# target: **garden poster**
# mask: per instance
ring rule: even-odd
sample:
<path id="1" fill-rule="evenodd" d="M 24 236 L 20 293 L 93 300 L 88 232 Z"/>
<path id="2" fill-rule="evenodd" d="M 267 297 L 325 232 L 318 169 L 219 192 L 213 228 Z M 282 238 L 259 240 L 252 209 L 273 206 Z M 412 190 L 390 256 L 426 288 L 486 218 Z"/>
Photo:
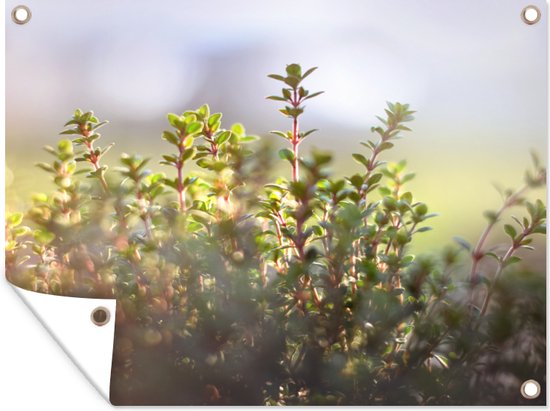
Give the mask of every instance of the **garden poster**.
<path id="1" fill-rule="evenodd" d="M 5 277 L 100 392 L 115 405 L 546 405 L 546 274 L 547 4 L 540 0 L 370 0 L 164 1 L 138 0 L 6 1 Z"/>

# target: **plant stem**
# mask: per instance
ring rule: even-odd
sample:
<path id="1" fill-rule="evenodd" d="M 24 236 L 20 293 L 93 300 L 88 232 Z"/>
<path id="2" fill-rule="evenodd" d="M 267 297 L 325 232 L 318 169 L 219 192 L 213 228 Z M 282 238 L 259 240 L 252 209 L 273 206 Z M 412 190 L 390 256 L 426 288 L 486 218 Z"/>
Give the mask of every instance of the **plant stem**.
<path id="1" fill-rule="evenodd" d="M 292 164 L 292 178 L 295 183 L 299 180 L 299 142 L 300 144 L 299 135 L 299 125 L 298 116 L 294 116 L 293 120 L 292 133 L 292 146 L 294 158 Z M 297 94 L 297 89 L 293 89 L 293 95 L 292 104 L 294 108 L 298 107 L 301 102 Z"/>
<path id="2" fill-rule="evenodd" d="M 186 212 L 185 191 L 183 180 L 183 167 L 184 165 L 183 158 L 185 151 L 185 144 L 184 146 L 186 136 L 179 134 L 180 140 L 178 147 L 179 152 L 179 156 L 178 160 L 176 164 L 177 172 L 177 187 L 180 210 L 182 213 Z"/>
<path id="3" fill-rule="evenodd" d="M 475 283 L 477 271 L 479 263 L 484 257 L 483 248 L 488 237 L 494 227 L 505 210 L 514 205 L 527 189 L 528 185 L 524 185 L 508 198 L 506 200 L 501 207 L 496 213 L 493 219 L 491 219 L 479 239 L 475 247 L 472 252 L 472 265 L 470 273 L 470 284 L 473 288 L 474 283 Z"/>
<path id="4" fill-rule="evenodd" d="M 212 137 L 213 137 L 212 132 L 208 129 L 205 133 L 205 137 L 206 141 L 210 143 L 210 152 L 215 160 L 219 160 L 219 156 L 218 152 L 219 150 L 218 146 L 215 142 Z"/>
<path id="5" fill-rule="evenodd" d="M 376 162 L 378 157 L 381 152 L 381 147 L 383 143 L 387 142 L 390 138 L 391 134 L 396 130 L 397 124 L 396 125 L 392 125 L 386 130 L 376 146 L 373 150 L 370 158 L 367 164 L 367 171 L 364 178 L 364 188 L 361 188 L 360 195 L 361 195 L 361 200 L 366 201 L 368 185 L 366 184 L 372 175 L 373 171 L 377 168 Z"/>
<path id="6" fill-rule="evenodd" d="M 507 251 L 501 261 L 500 261 L 492 283 L 488 290 L 482 305 L 480 312 L 480 318 L 484 316 L 486 312 L 491 298 L 494 291 L 494 287 L 500 276 L 508 259 L 509 259 L 517 249 L 514 243 Z"/>
<path id="7" fill-rule="evenodd" d="M 368 207 L 367 200 L 367 194 L 368 187 L 367 183 L 377 166 L 376 164 L 378 156 L 381 152 L 380 146 L 390 138 L 392 132 L 395 131 L 397 124 L 395 125 L 390 125 L 381 137 L 377 145 L 372 151 L 371 156 L 367 163 L 367 170 L 364 177 L 364 183 L 360 190 L 360 203 L 363 202 L 366 209 Z M 350 271 L 352 276 L 357 279 L 357 274 L 356 263 L 360 255 L 361 238 L 354 240 L 352 244 L 351 266 Z M 352 287 L 353 294 L 355 294 L 356 288 L 355 282 Z M 364 222 L 365 228 L 368 224 L 367 217 L 365 217 Z M 389 242 L 386 250 L 386 254 L 388 253 L 390 244 Z M 376 252 L 375 257 L 376 259 Z"/>
<path id="8" fill-rule="evenodd" d="M 293 240 L 297 255 L 302 264 L 305 264 L 306 260 L 305 249 L 305 239 L 303 227 L 305 223 L 304 215 L 308 205 L 308 200 L 299 200 L 299 202 L 296 219 L 296 233 Z M 299 126 L 298 115 L 293 116 L 292 134 L 292 138 L 291 142 L 293 151 L 294 158 L 292 164 L 292 178 L 293 182 L 299 182 L 299 146 L 300 142 L 299 133 Z M 315 288 L 310 275 L 306 273 L 304 276 L 304 280 L 302 286 L 303 289 L 308 288 L 311 290 L 315 304 L 319 307 L 321 306 L 321 301 L 316 289 Z M 298 96 L 298 92 L 296 88 L 294 88 L 291 103 L 294 108 L 298 108 L 302 100 Z"/>
<path id="9" fill-rule="evenodd" d="M 99 157 L 95 155 L 95 151 L 93 147 L 93 142 L 85 143 L 88 150 L 90 157 L 90 162 L 94 169 L 97 173 L 101 168 L 99 161 Z M 110 194 L 110 190 L 103 174 L 103 172 L 99 172 L 97 175 L 105 195 L 106 194 Z M 82 134 L 86 137 L 88 135 Z"/>
<path id="10" fill-rule="evenodd" d="M 180 160 L 177 165 L 177 171 L 178 185 L 177 187 L 179 203 L 181 212 L 185 212 L 186 210 L 185 195 L 185 189 L 183 185 L 183 175 L 182 168 L 183 170 L 183 165 L 181 161 L 182 152 L 180 150 Z"/>
<path id="11" fill-rule="evenodd" d="M 295 183 L 299 180 L 299 148 L 298 150 L 299 142 L 294 140 L 293 140 L 292 144 L 294 159 L 292 165 L 292 178 Z M 298 126 L 297 121 L 297 119 L 294 119 L 293 130 L 293 134 L 296 134 L 296 131 Z"/>
<path id="12" fill-rule="evenodd" d="M 493 280 L 489 288 L 482 305 L 480 312 L 480 317 L 483 317 L 486 312 L 496 284 L 502 273 L 508 261 L 521 246 L 521 244 L 526 237 L 533 233 L 533 226 L 525 228 L 523 232 L 517 237 L 513 241 L 511 245 L 503 257 L 499 261 L 498 267 Z"/>
<path id="13" fill-rule="evenodd" d="M 102 173 L 99 175 L 99 179 L 102 187 L 105 194 L 109 194 L 109 188 L 107 183 Z"/>
<path id="14" fill-rule="evenodd" d="M 151 227 L 151 222 L 150 218 L 149 211 L 146 211 L 146 213 L 142 215 L 141 214 L 141 218 L 144 223 L 145 230 L 147 238 L 152 241 L 153 237 Z M 147 201 L 147 205 L 149 206 L 149 201 L 148 201 L 144 199 L 142 191 L 138 188 L 138 190 L 136 194 L 136 197 L 138 201 Z M 139 187 L 139 182 L 140 181 L 136 182 L 137 187 Z"/>

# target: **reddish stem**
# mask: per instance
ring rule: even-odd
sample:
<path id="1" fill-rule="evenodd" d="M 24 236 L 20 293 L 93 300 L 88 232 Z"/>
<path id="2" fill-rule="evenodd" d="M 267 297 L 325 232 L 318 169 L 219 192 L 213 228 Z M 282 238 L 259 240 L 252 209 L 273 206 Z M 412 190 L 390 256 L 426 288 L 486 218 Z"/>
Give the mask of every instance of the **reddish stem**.
<path id="1" fill-rule="evenodd" d="M 148 211 L 147 213 L 141 216 L 142 221 L 143 221 L 147 237 L 151 240 L 153 239 L 151 227 L 150 216 Z M 138 188 L 138 190 L 136 194 L 136 198 L 139 200 L 144 200 L 143 194 L 141 190 Z M 139 187 L 139 182 L 140 181 L 136 182 L 136 186 Z"/>
<path id="2" fill-rule="evenodd" d="M 179 204 L 181 213 L 186 211 L 185 194 L 185 189 L 183 181 L 183 168 L 184 164 L 183 160 L 183 156 L 185 152 L 185 147 L 184 143 L 185 143 L 186 136 L 180 134 L 179 132 L 180 142 L 178 146 L 179 152 L 179 157 L 176 165 L 177 171 L 177 187 Z"/>
<path id="3" fill-rule="evenodd" d="M 90 162 L 95 170 L 93 171 L 98 171 L 101 167 L 99 161 L 99 157 L 95 155 L 93 146 L 93 142 L 84 142 L 87 148 L 90 156 Z M 103 190 L 105 194 L 109 194 L 110 191 L 107 183 L 102 173 L 98 174 L 98 178 L 101 184 Z M 88 137 L 89 132 L 82 132 L 84 137 Z"/>
<path id="4" fill-rule="evenodd" d="M 292 177 L 294 182 L 297 182 L 299 179 L 299 151 L 298 147 L 300 142 L 299 137 L 299 128 L 298 115 L 293 118 L 292 136 L 292 140 L 291 142 L 293 151 L 294 159 L 292 165 Z M 295 91 L 294 89 L 293 94 L 292 104 L 294 108 L 298 107 L 301 101 L 298 98 L 296 89 Z"/>
<path id="5" fill-rule="evenodd" d="M 514 243 L 507 251 L 505 255 L 503 256 L 502 261 L 499 262 L 497 270 L 494 278 L 492 284 L 487 292 L 481 307 L 479 316 L 480 318 L 484 316 L 486 312 L 489 305 L 490 300 L 494 291 L 494 286 L 498 280 L 502 272 L 507 261 L 512 257 L 518 246 Z"/>
<path id="6" fill-rule="evenodd" d="M 177 188 L 180 208 L 181 211 L 184 212 L 186 211 L 185 196 L 185 190 L 183 184 L 183 164 L 179 161 L 178 160 L 177 168 L 177 172 L 178 184 Z M 182 155 L 180 150 L 180 159 Z"/>
<path id="7" fill-rule="evenodd" d="M 527 189 L 527 186 L 523 186 L 508 198 L 496 213 L 495 218 L 491 220 L 484 230 L 472 252 L 472 259 L 473 261 L 470 273 L 470 282 L 473 287 L 476 279 L 477 270 L 479 263 L 484 256 L 483 248 L 489 235 L 505 210 L 517 203 L 516 202 Z"/>

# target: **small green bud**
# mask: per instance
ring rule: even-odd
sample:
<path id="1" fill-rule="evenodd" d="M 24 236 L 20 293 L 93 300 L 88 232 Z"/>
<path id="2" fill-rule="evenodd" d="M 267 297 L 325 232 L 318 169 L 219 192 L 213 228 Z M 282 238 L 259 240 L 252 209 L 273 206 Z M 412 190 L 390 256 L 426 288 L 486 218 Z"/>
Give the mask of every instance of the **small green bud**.
<path id="1" fill-rule="evenodd" d="M 422 203 L 421 203 L 416 206 L 415 211 L 417 215 L 422 216 L 426 215 L 428 211 L 428 208 L 426 204 Z"/>
<path id="2" fill-rule="evenodd" d="M 390 196 L 383 198 L 383 207 L 390 211 L 395 211 L 397 208 L 397 201 L 392 197 L 388 197 Z"/>
<path id="3" fill-rule="evenodd" d="M 389 221 L 389 219 L 386 214 L 385 214 L 381 212 L 377 212 L 375 218 L 375 222 L 380 226 L 386 225 Z"/>
<path id="4" fill-rule="evenodd" d="M 397 243 L 398 244 L 402 246 L 406 244 L 410 241 L 409 235 L 406 229 L 401 229 L 397 234 L 395 239 Z"/>

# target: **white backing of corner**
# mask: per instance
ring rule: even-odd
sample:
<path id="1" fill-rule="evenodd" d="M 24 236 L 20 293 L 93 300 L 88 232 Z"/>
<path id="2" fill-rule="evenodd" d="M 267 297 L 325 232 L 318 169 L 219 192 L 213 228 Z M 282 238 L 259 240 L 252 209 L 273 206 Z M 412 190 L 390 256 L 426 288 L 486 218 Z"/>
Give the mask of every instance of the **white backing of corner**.
<path id="1" fill-rule="evenodd" d="M 13 286 L 15 290 L 56 341 L 105 399 L 109 402 L 109 393 L 115 324 L 116 299 L 96 299 L 55 296 L 29 291 Z M 110 322 L 102 326 L 95 325 L 91 319 L 91 312 L 99 306 L 107 308 L 111 314 Z"/>

